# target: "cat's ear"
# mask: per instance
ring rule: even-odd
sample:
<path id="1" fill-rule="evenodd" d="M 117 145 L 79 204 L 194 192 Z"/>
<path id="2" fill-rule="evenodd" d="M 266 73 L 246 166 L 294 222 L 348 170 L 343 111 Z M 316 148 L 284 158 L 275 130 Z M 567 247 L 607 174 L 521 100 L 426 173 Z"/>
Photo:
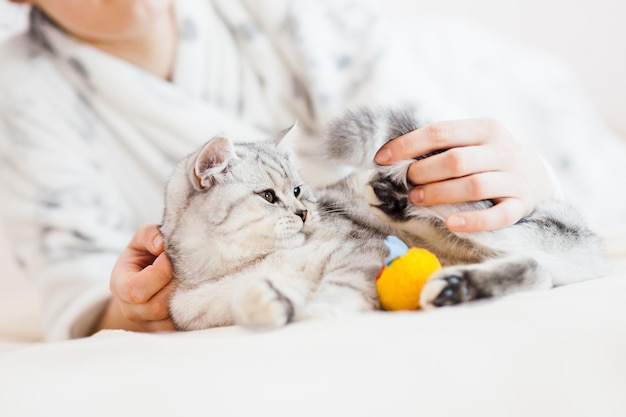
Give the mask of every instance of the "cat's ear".
<path id="1" fill-rule="evenodd" d="M 209 187 L 215 183 L 216 176 L 227 171 L 232 161 L 237 158 L 234 147 L 231 141 L 224 137 L 219 136 L 211 139 L 204 146 L 196 155 L 190 175 L 190 179 L 195 188 L 200 191 Z"/>
<path id="2" fill-rule="evenodd" d="M 291 148 L 290 143 L 296 139 L 300 134 L 300 130 L 297 120 L 291 126 L 281 131 L 272 138 L 270 140 L 275 146 L 280 147 Z"/>

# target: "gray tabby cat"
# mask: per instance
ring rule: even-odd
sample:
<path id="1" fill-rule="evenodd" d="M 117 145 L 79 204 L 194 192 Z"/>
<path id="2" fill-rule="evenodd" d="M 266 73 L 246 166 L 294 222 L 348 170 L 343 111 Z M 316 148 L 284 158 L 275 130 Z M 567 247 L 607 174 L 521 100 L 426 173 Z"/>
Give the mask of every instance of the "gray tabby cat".
<path id="1" fill-rule="evenodd" d="M 444 267 L 430 278 L 421 294 L 421 305 L 428 308 L 457 304 L 478 299 L 500 296 L 522 290 L 543 289 L 589 279 L 602 275 L 604 264 L 598 239 L 572 207 L 561 201 L 546 202 L 517 224 L 501 230 L 467 234 L 450 232 L 445 226 L 444 219 L 453 212 L 489 207 L 489 201 L 417 208 L 408 201 L 407 169 L 412 160 L 381 168 L 372 162 L 375 152 L 387 141 L 419 127 L 416 119 L 407 111 L 375 111 L 362 109 L 348 114 L 331 125 L 326 135 L 325 150 L 329 159 L 357 168 L 354 173 L 332 186 L 314 190 L 304 184 L 292 162 L 288 148 L 289 136 L 295 134 L 292 129 L 269 141 L 258 143 L 234 143 L 223 137 L 216 137 L 178 164 L 167 186 L 165 210 L 161 228 L 178 283 L 169 302 L 173 319 L 178 329 L 189 330 L 236 324 L 252 327 L 275 327 L 303 319 L 379 309 L 375 280 L 388 253 L 384 240 L 387 235 L 396 235 L 409 245 L 426 248 L 436 254 Z"/>

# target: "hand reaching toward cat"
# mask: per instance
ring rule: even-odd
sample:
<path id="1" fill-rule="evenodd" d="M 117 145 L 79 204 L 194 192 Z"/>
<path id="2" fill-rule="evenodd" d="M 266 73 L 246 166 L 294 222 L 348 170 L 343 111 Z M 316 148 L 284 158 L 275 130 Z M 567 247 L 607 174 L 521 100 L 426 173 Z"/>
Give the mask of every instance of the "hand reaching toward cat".
<path id="1" fill-rule="evenodd" d="M 492 200 L 495 205 L 485 210 L 459 213 L 449 216 L 445 223 L 451 231 L 466 232 L 492 230 L 512 225 L 532 211 L 537 205 L 555 194 L 555 190 L 546 166 L 540 156 L 532 150 L 518 142 L 499 121 L 491 119 L 466 119 L 434 123 L 408 133 L 389 142 L 378 151 L 375 159 L 378 164 L 387 165 L 400 160 L 409 159 L 438 150 L 446 151 L 412 163 L 407 174 L 409 182 L 417 186 L 409 192 L 409 199 L 418 206 L 485 200 Z"/>
<path id="2" fill-rule="evenodd" d="M 122 329 L 143 332 L 172 331 L 175 327 L 170 317 L 169 308 L 169 297 L 173 287 L 171 282 L 173 274 L 171 263 L 164 252 L 164 242 L 156 224 L 150 224 L 142 227 L 138 230 L 127 247 L 122 253 L 113 269 L 110 281 L 110 287 L 112 294 L 112 298 L 102 318 L 94 330 L 107 329 Z"/>

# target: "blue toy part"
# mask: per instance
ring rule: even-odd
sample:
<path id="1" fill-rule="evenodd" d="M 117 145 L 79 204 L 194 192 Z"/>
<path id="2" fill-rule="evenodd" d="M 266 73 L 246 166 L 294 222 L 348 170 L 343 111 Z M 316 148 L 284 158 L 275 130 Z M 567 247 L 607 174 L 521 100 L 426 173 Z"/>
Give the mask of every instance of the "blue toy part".
<path id="1" fill-rule="evenodd" d="M 397 237 L 392 235 L 388 235 L 384 242 L 389 250 L 389 255 L 385 260 L 385 265 L 389 266 L 393 260 L 402 256 L 408 252 L 408 246 L 402 241 Z"/>

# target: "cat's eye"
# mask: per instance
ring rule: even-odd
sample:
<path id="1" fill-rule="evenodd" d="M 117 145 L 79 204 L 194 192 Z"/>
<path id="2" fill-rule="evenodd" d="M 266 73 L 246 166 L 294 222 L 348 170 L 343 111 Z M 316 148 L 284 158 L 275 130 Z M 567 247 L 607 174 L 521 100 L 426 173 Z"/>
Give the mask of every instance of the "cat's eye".
<path id="1" fill-rule="evenodd" d="M 301 188 L 298 186 L 293 189 L 294 196 L 297 198 L 301 193 Z"/>
<path id="2" fill-rule="evenodd" d="M 270 189 L 259 192 L 258 195 L 260 196 L 270 203 L 274 203 L 276 200 L 276 196 L 274 191 Z"/>

